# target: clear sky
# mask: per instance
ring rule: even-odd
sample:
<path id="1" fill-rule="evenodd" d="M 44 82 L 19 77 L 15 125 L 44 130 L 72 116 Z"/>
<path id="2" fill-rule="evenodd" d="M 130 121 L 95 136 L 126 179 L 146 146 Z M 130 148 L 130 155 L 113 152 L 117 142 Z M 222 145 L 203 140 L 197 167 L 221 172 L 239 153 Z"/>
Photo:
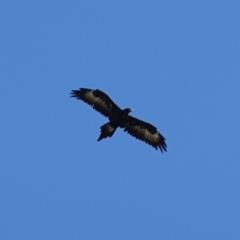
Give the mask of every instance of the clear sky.
<path id="1" fill-rule="evenodd" d="M 146 239 L 185 240 L 240 239 L 240 19 L 240 1 L 223 1 L 211 0 L 195 1 L 180 0 L 133 1 L 129 0 L 113 1 L 108 0 L 98 1 L 11 1 L 1 0 L 0 5 L 0 106 L 1 111 L 0 124 L 0 239 L 7 240 L 69 239 L 98 240 Z M 70 97 L 70 90 L 82 87 L 104 90 L 121 108 L 130 107 L 134 109 L 132 115 L 155 125 L 166 138 L 168 153 L 162 153 L 118 129 L 112 138 L 97 142 L 101 127 L 107 120 L 89 106 Z"/>

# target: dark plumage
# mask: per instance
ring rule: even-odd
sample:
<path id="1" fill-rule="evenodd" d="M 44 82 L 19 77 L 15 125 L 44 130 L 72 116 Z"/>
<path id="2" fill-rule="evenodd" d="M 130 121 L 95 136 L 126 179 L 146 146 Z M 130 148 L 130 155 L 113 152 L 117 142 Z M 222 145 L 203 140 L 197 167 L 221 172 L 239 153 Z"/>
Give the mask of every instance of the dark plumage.
<path id="1" fill-rule="evenodd" d="M 167 146 L 165 142 L 165 138 L 158 132 L 156 127 L 155 127 L 149 123 L 143 121 L 133 117 L 128 114 L 133 110 L 129 108 L 123 109 L 119 108 L 111 99 L 108 95 L 103 92 L 99 90 L 94 90 L 85 88 L 81 88 L 78 90 L 72 90 L 71 96 L 81 100 L 90 105 L 97 111 L 109 119 L 109 122 L 101 126 L 101 133 L 98 139 L 98 141 L 108 137 L 112 136 L 118 127 L 122 128 L 128 133 L 134 137 L 145 142 L 150 145 L 156 149 L 160 149 L 162 152 L 167 150 Z"/>

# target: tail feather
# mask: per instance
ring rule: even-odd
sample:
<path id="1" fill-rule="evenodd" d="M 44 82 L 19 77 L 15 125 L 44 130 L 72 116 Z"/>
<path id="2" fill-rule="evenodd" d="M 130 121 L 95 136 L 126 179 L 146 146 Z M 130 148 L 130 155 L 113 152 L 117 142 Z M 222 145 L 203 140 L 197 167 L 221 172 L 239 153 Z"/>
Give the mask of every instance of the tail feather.
<path id="1" fill-rule="evenodd" d="M 110 122 L 107 123 L 102 126 L 101 127 L 101 133 L 97 141 L 99 141 L 105 138 L 110 137 L 113 135 L 116 129 L 116 127 L 112 126 Z"/>

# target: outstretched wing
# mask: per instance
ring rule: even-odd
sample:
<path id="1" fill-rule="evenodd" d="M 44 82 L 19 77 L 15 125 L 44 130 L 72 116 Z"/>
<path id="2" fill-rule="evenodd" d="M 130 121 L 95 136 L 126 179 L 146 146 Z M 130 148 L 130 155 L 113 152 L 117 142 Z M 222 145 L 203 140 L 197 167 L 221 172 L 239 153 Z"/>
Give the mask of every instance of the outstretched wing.
<path id="1" fill-rule="evenodd" d="M 140 120 L 129 115 L 128 121 L 125 125 L 124 127 L 124 131 L 128 133 L 134 137 L 138 139 L 143 141 L 152 146 L 157 150 L 158 148 L 162 151 L 160 152 L 167 151 L 167 146 L 165 142 L 165 138 L 157 131 L 157 128 L 150 124 L 146 122 Z"/>
<path id="2" fill-rule="evenodd" d="M 71 95 L 71 97 L 74 97 L 81 100 L 90 105 L 97 111 L 103 115 L 107 117 L 110 117 L 115 111 L 119 111 L 120 109 L 111 99 L 108 95 L 101 91 L 97 89 L 98 90 L 94 90 L 85 88 L 81 88 L 78 90 L 72 90 Z"/>

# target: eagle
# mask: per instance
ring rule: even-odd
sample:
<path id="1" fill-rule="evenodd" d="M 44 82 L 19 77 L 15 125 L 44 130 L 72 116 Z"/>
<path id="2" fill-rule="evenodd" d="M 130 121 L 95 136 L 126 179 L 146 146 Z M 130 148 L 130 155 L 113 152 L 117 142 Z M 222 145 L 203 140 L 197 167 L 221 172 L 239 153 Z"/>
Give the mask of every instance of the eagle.
<path id="1" fill-rule="evenodd" d="M 134 110 L 130 108 L 121 109 L 107 94 L 102 91 L 98 89 L 95 90 L 86 88 L 80 88 L 77 90 L 71 90 L 71 97 L 81 100 L 91 106 L 97 111 L 101 114 L 109 119 L 109 121 L 100 127 L 101 131 L 100 135 L 97 141 L 99 141 L 103 139 L 112 137 L 115 132 L 117 128 L 122 128 L 126 132 L 132 136 L 140 140 L 145 142 L 156 149 L 156 150 L 167 151 L 167 146 L 164 138 L 162 134 L 158 132 L 156 127 L 147 122 L 138 119 L 128 114 Z"/>

